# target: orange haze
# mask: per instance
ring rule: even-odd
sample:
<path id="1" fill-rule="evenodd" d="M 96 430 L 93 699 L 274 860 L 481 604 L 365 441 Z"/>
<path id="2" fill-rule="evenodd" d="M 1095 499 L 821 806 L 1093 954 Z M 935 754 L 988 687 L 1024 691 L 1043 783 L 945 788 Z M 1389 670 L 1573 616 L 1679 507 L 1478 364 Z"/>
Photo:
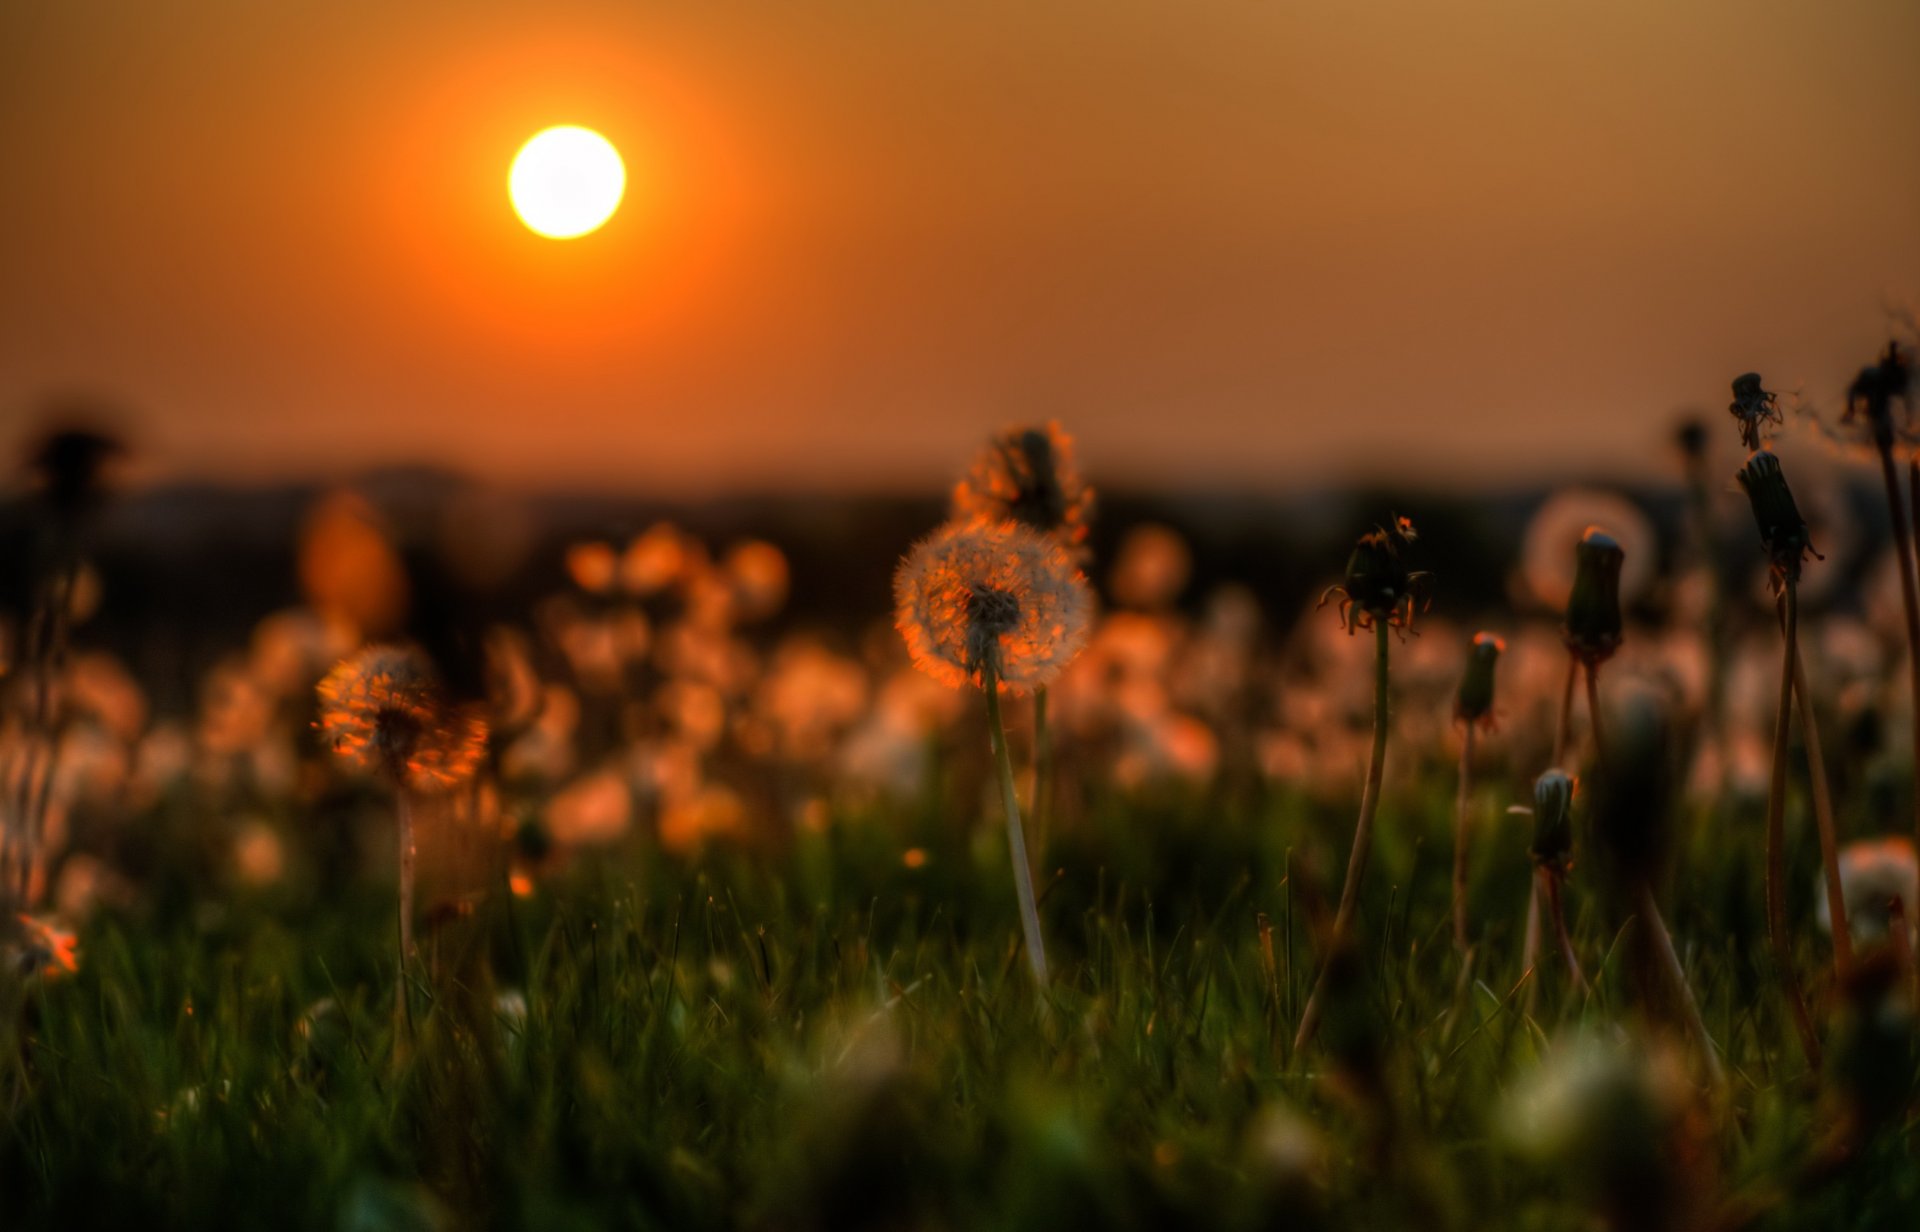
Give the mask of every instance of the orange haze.
<path id="1" fill-rule="evenodd" d="M 1260 0 L 972 0 L 968 3 L 455 3 L 17 0 L 0 13 L 0 409 L 11 437 L 50 390 L 103 390 L 140 412 L 131 433 L 161 474 L 266 479 L 428 459 L 514 481 L 662 489 L 931 486 L 949 475 L 983 428 L 1057 414 L 1080 434 L 1089 471 L 1112 482 L 1255 486 L 1365 473 L 1453 481 L 1569 470 L 1648 472 L 1676 405 L 1724 406 L 1727 378 L 1748 366 L 1827 403 L 1884 339 L 1887 306 L 1920 295 L 1920 7 L 1905 0 L 1280 3 Z M 570 121 L 601 129 L 625 154 L 628 200 L 603 232 L 567 244 L 538 239 L 516 224 L 503 188 L 513 150 L 538 128 Z"/>

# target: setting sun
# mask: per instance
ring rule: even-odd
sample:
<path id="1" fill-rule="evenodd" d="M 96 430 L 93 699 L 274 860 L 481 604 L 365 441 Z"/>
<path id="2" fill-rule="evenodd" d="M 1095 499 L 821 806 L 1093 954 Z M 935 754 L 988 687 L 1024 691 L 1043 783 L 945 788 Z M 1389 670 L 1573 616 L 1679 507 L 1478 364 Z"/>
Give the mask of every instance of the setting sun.
<path id="1" fill-rule="evenodd" d="M 626 183 L 625 166 L 613 145 L 597 132 L 579 126 L 558 126 L 539 132 L 520 149 L 512 164 L 508 188 L 516 213 L 530 230 L 549 239 L 571 239 L 593 232 L 608 220 L 620 204 Z"/>

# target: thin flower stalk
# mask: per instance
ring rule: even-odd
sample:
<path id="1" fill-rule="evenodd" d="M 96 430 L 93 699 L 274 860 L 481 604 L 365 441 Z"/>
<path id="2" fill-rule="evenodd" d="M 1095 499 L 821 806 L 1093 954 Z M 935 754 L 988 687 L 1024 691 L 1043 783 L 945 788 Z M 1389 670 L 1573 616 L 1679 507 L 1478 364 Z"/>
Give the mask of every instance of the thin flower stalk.
<path id="1" fill-rule="evenodd" d="M 1328 589 L 1321 602 L 1340 595 L 1339 615 L 1349 633 L 1371 628 L 1375 635 L 1374 723 L 1371 752 L 1342 893 L 1324 951 L 1324 959 L 1295 1034 L 1292 1051 L 1297 1058 L 1312 1041 L 1324 1011 L 1330 972 L 1348 939 L 1371 846 L 1372 833 L 1383 781 L 1390 718 L 1389 669 L 1390 632 L 1411 627 L 1429 575 L 1408 569 L 1403 551 L 1418 539 L 1411 521 L 1396 518 L 1391 531 L 1379 528 L 1361 537 L 1349 559 L 1344 582 Z"/>
<path id="2" fill-rule="evenodd" d="M 1797 588 L 1789 584 L 1783 596 L 1785 645 L 1774 739 L 1766 821 L 1766 860 L 1765 897 L 1769 939 L 1782 989 L 1809 1067 L 1819 1069 L 1821 1053 L 1793 959 L 1792 942 L 1787 930 L 1785 914 L 1784 833 L 1784 808 L 1789 750 L 1789 727 L 1793 696 L 1793 673 L 1798 623 Z M 1844 916 L 1836 917 L 1836 937 L 1845 929 Z"/>
<path id="3" fill-rule="evenodd" d="M 1455 719 L 1463 731 L 1455 812 L 1452 909 L 1455 947 L 1464 960 L 1471 946 L 1468 896 L 1469 852 L 1472 788 L 1472 767 L 1477 729 L 1493 727 L 1495 721 L 1493 703 L 1495 669 L 1505 643 L 1495 634 L 1484 632 L 1476 634 L 1470 646 L 1469 661 L 1456 698 Z"/>
<path id="4" fill-rule="evenodd" d="M 1085 640 L 1093 602 L 1090 589 L 1064 543 L 1016 520 L 951 522 L 914 547 L 895 574 L 896 623 L 918 668 L 950 686 L 973 685 L 985 693 L 1025 947 L 1034 980 L 1044 988 L 1048 972 L 1000 698 L 1002 686 L 1018 691 L 1045 687 L 1072 660 Z"/>
<path id="5" fill-rule="evenodd" d="M 1712 1085 L 1717 1092 L 1725 1088 L 1724 1068 L 1679 959 L 1677 951 L 1649 883 L 1641 880 L 1638 890 L 1639 910 L 1646 926 L 1651 932 L 1657 957 L 1674 999 L 1680 1007 L 1690 1033 L 1694 1038 Z"/>
<path id="6" fill-rule="evenodd" d="M 1365 867 L 1370 853 L 1373 827 L 1383 780 L 1389 722 L 1389 631 L 1385 621 L 1376 623 L 1375 686 L 1374 728 L 1369 763 L 1340 901 L 1325 950 L 1332 957 L 1346 941 L 1357 905 Z M 1329 958 L 1322 966 L 1299 1023 L 1292 1048 L 1297 1057 L 1312 1041 L 1324 1009 L 1328 973 L 1334 965 Z"/>
<path id="7" fill-rule="evenodd" d="M 1014 781 L 1012 765 L 1002 718 L 998 684 L 988 666 L 984 686 L 996 768 L 1000 783 L 1010 857 L 1027 959 L 1036 986 L 1043 988 L 1049 983 L 1048 968 L 1026 843 Z"/>
<path id="8" fill-rule="evenodd" d="M 1781 829 L 1783 822 L 1787 735 L 1792 699 L 1796 697 L 1805 740 L 1830 918 L 1834 921 L 1834 958 L 1837 975 L 1844 977 L 1853 963 L 1830 797 L 1814 708 L 1798 643 L 1798 583 L 1807 555 L 1818 557 L 1776 455 L 1763 450 L 1754 453 L 1736 475 L 1748 495 L 1770 564 L 1770 582 L 1779 599 L 1783 640 L 1782 693 L 1774 746 L 1775 762 L 1769 806 L 1769 879 L 1771 883 L 1784 877 Z"/>
<path id="9" fill-rule="evenodd" d="M 1909 357 L 1891 341 L 1879 363 L 1863 368 L 1847 391 L 1847 404 L 1843 420 L 1864 419 L 1879 461 L 1893 533 L 1900 577 L 1903 613 L 1907 635 L 1913 766 L 1920 774 L 1920 580 L 1916 580 L 1915 537 L 1920 521 L 1909 523 L 1909 515 L 1920 518 L 1920 488 L 1903 503 L 1894 455 L 1895 435 L 1892 404 L 1899 400 L 1911 404 L 1911 367 Z M 1913 803 L 1916 838 L 1920 838 L 1920 789 L 1915 790 Z M 1910 462 L 1910 473 L 1920 475 L 1920 467 Z"/>

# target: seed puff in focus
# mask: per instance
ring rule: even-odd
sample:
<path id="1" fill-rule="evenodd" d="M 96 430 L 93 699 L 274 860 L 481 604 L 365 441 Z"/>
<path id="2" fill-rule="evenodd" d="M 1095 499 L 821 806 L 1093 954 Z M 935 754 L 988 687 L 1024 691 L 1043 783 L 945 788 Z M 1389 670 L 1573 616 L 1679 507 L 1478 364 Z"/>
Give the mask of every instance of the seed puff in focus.
<path id="1" fill-rule="evenodd" d="M 949 686 L 982 685 L 987 669 L 1012 690 L 1021 691 L 1047 684 L 1073 659 L 1085 641 L 1093 605 L 1092 591 L 1062 543 L 1014 521 L 948 522 L 912 548 L 895 575 L 896 623 L 918 668 Z"/>

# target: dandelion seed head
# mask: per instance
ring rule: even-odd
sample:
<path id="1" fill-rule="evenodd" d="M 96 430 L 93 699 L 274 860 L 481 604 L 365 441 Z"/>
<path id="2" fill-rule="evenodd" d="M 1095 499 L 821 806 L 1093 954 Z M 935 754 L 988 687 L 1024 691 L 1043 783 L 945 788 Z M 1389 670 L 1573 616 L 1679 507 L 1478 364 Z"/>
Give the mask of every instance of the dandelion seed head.
<path id="1" fill-rule="evenodd" d="M 380 645 L 364 649 L 335 667 L 318 685 L 319 713 L 316 722 L 322 741 L 342 759 L 362 769 L 385 774 L 399 784 L 419 790 L 445 791 L 470 778 L 478 768 L 486 748 L 487 724 L 479 706 L 453 706 L 445 700 L 431 666 L 422 653 L 410 647 Z"/>
<path id="2" fill-rule="evenodd" d="M 955 485 L 950 514 L 954 520 L 1011 520 L 1057 538 L 1072 552 L 1077 563 L 1084 563 L 1086 542 L 1093 510 L 1094 492 L 1081 478 L 1074 456 L 1074 443 L 1055 420 L 1042 427 L 1010 429 L 994 436 L 975 459 L 967 475 Z"/>
<path id="3" fill-rule="evenodd" d="M 948 686 L 981 685 L 988 672 L 1017 692 L 1050 683 L 1075 656 L 1086 640 L 1093 602 L 1090 588 L 1062 543 L 1015 521 L 950 522 L 916 545 L 901 565 L 895 577 L 896 621 L 915 664 Z"/>

